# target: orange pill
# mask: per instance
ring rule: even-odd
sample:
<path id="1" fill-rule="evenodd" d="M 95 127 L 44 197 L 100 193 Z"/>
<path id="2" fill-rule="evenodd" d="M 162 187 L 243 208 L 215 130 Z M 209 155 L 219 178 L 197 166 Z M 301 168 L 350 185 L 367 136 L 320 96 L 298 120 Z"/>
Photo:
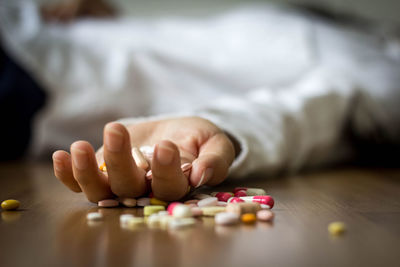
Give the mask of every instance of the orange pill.
<path id="1" fill-rule="evenodd" d="M 104 172 L 106 171 L 106 165 L 104 161 L 99 167 L 100 170 Z"/>
<path id="2" fill-rule="evenodd" d="M 255 214 L 251 213 L 246 213 L 241 216 L 242 223 L 243 222 L 247 224 L 251 224 L 255 223 L 257 219 Z"/>

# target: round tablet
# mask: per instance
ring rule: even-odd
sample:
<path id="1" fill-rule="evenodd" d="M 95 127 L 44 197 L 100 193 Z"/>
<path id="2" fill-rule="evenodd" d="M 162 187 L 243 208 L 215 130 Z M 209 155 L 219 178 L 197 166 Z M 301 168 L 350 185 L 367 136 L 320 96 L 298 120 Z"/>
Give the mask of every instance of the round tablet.
<path id="1" fill-rule="evenodd" d="M 274 217 L 274 213 L 272 211 L 268 210 L 261 210 L 257 212 L 257 219 L 261 221 L 271 221 Z"/>
<path id="2" fill-rule="evenodd" d="M 239 215 L 232 213 L 226 212 L 222 212 L 215 215 L 215 223 L 221 225 L 231 225 L 235 224 L 239 222 Z"/>
<path id="3" fill-rule="evenodd" d="M 210 198 L 206 198 L 201 200 L 197 203 L 198 207 L 216 206 L 217 206 L 218 202 L 218 198 L 216 197 L 208 197 Z"/>

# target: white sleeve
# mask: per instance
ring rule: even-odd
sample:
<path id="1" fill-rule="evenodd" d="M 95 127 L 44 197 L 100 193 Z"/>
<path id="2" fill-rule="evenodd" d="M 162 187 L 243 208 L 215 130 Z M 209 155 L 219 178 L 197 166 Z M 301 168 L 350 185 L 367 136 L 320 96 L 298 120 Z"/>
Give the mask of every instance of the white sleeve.
<path id="1" fill-rule="evenodd" d="M 262 88 L 254 90 L 242 97 L 233 96 L 217 100 L 203 108 L 191 111 L 148 118 L 120 120 L 127 124 L 138 122 L 142 120 L 150 120 L 182 116 L 195 115 L 208 119 L 232 135 L 239 141 L 242 150 L 231 167 L 230 175 L 238 177 L 257 172 L 269 175 L 284 171 L 297 171 L 302 168 L 326 165 L 339 162 L 350 158 L 353 152 L 346 135 L 350 129 L 354 135 L 365 138 L 372 136 L 379 131 L 386 141 L 391 142 L 399 141 L 400 133 L 399 129 L 400 115 L 398 106 L 399 100 L 400 75 L 388 64 L 388 69 L 376 74 L 384 76 L 379 78 L 389 82 L 384 82 L 375 84 L 368 82 L 369 78 L 374 80 L 378 77 L 363 77 L 359 81 L 350 73 L 343 73 L 336 70 L 319 68 L 309 73 L 289 87 L 279 88 Z"/>

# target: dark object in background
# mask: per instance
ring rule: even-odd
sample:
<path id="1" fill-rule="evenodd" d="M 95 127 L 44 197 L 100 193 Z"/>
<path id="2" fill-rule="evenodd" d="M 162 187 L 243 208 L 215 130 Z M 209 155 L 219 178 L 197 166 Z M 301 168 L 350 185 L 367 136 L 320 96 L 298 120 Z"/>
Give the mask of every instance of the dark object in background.
<path id="1" fill-rule="evenodd" d="M 7 55 L 0 44 L 0 121 L 1 125 L 0 132 L 0 161 L 11 160 L 17 159 L 23 156 L 29 144 L 31 133 L 31 125 L 32 119 L 35 114 L 45 103 L 46 96 L 44 92 L 32 77 Z"/>

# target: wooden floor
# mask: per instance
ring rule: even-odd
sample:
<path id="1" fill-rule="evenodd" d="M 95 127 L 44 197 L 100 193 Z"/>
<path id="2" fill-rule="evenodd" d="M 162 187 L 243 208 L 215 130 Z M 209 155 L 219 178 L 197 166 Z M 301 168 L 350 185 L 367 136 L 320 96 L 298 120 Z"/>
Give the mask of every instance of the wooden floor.
<path id="1" fill-rule="evenodd" d="M 83 195 L 70 192 L 57 181 L 49 164 L 3 163 L 0 167 L 0 199 L 16 198 L 22 202 L 20 211 L 1 212 L 0 231 L 0 266 L 207 266 L 400 266 L 400 170 L 352 169 L 333 170 L 272 180 L 257 178 L 244 181 L 230 181 L 215 189 L 203 189 L 207 192 L 230 190 L 237 186 L 262 187 L 276 199 L 274 210 L 277 215 L 273 224 L 258 223 L 254 226 L 216 227 L 211 218 L 200 219 L 195 227 L 182 230 L 140 229 L 132 231 L 121 229 L 119 225 L 119 215 L 123 213 L 141 214 L 142 210 L 118 208 L 102 210 L 106 220 L 93 226 L 86 222 L 86 212 L 97 210 L 96 206 L 87 202 Z M 327 231 L 327 224 L 337 220 L 345 222 L 348 228 L 347 234 L 339 237 L 331 237 Z"/>

